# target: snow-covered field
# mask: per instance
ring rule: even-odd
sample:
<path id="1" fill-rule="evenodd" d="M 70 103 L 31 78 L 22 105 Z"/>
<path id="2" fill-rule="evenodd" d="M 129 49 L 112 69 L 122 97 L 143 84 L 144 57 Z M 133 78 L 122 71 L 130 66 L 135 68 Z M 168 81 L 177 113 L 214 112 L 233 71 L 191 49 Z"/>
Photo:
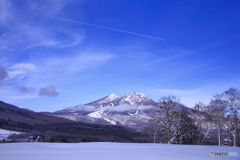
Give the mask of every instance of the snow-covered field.
<path id="1" fill-rule="evenodd" d="M 220 159 L 229 160 L 227 159 L 236 160 L 240 160 L 240 156 L 220 156 L 210 157 L 210 151 L 221 152 L 237 152 L 240 154 L 240 147 L 210 146 L 182 145 L 155 144 L 124 143 L 96 142 L 94 143 L 4 143 L 0 144 L 0 159 L 3 160 L 69 160 L 205 160 Z"/>
<path id="2" fill-rule="evenodd" d="M 14 134 L 19 134 L 23 132 L 10 131 L 12 130 L 10 130 L 0 129 L 0 142 L 2 139 L 6 139 L 9 135 Z"/>

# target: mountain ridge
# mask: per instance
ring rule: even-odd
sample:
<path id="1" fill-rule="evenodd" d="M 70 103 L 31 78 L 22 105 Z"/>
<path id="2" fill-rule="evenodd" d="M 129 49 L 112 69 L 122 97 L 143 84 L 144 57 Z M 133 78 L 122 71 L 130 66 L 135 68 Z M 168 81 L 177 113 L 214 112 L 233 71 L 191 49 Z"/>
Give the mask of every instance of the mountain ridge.
<path id="1" fill-rule="evenodd" d="M 113 106 L 124 105 L 124 104 L 132 106 L 148 105 L 152 105 L 153 106 L 157 105 L 157 102 L 154 101 L 150 98 L 144 94 L 142 93 L 131 92 L 130 94 L 122 96 L 118 96 L 115 94 L 111 94 L 95 101 L 85 104 L 85 105 L 89 106 L 93 106 L 99 108 L 101 108 L 107 106 Z"/>
<path id="2" fill-rule="evenodd" d="M 78 121 L 82 122 L 91 123 L 103 124 L 118 125 L 137 130 L 144 128 L 144 126 L 151 118 L 149 115 L 155 111 L 157 103 L 146 95 L 141 93 L 132 92 L 127 95 L 121 96 L 115 95 L 117 94 L 112 94 L 86 104 L 70 107 L 51 113 L 45 113 L 47 114 L 54 115 L 60 117 L 66 118 L 74 121 Z"/>
<path id="3" fill-rule="evenodd" d="M 146 95 L 142 93 L 131 92 L 127 95 L 121 96 L 115 95 L 117 94 L 112 94 L 86 104 L 70 107 L 49 114 L 65 118 L 75 121 L 83 122 L 88 123 L 118 125 L 135 130 L 139 131 L 144 129 L 148 122 L 153 118 L 150 116 L 156 113 L 158 107 L 158 103 L 153 100 Z M 178 106 L 179 109 L 185 109 L 190 112 L 194 112 L 193 109 L 187 107 L 179 103 Z"/>

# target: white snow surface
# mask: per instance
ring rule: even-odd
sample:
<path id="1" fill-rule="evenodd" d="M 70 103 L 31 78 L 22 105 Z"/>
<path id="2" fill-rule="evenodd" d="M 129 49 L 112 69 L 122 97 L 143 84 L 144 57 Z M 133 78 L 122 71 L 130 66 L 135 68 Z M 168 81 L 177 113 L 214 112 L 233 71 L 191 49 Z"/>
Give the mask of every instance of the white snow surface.
<path id="1" fill-rule="evenodd" d="M 5 139 L 12 134 L 20 134 L 23 132 L 18 132 L 4 129 L 0 129 L 0 141 L 4 139 Z"/>
<path id="2" fill-rule="evenodd" d="M 97 118 L 102 118 L 102 113 L 105 111 L 103 110 L 100 110 L 98 111 L 93 112 L 87 115 L 90 117 Z"/>
<path id="3" fill-rule="evenodd" d="M 128 102 L 130 105 L 135 106 L 137 105 L 137 103 L 143 102 L 151 100 L 149 97 L 142 93 L 137 93 L 133 92 L 129 94 L 130 95 L 125 96 L 124 95 L 119 104 L 125 104 L 123 103 Z"/>
<path id="4" fill-rule="evenodd" d="M 126 104 L 126 102 L 132 106 L 138 106 L 140 102 L 141 103 L 144 103 L 150 101 L 152 101 L 149 97 L 142 93 L 138 93 L 132 92 L 131 93 L 125 96 L 119 96 L 115 94 L 111 94 L 99 100 L 92 102 L 87 105 L 90 105 L 90 107 L 93 102 L 94 106 L 96 105 L 101 108 L 103 107 L 102 104 L 104 104 L 104 106 L 117 106 L 121 105 Z"/>
<path id="5" fill-rule="evenodd" d="M 4 143 L 0 144 L 0 159 L 3 160 L 212 160 L 216 160 L 220 159 L 225 160 L 239 160 L 240 158 L 239 156 L 220 156 L 210 157 L 210 151 L 221 152 L 236 152 L 240 153 L 239 147 L 215 146 L 208 146 L 186 145 L 155 144 L 123 143 L 97 142 L 92 143 Z"/>
<path id="6" fill-rule="evenodd" d="M 116 125 L 116 121 L 108 119 L 108 118 L 103 117 L 103 119 L 109 122 L 114 125 Z"/>
<path id="7" fill-rule="evenodd" d="M 95 118 L 102 118 L 106 121 L 110 122 L 111 124 L 116 125 L 116 121 L 108 119 L 108 118 L 102 116 L 102 115 L 104 111 L 105 110 L 101 110 L 93 112 L 87 115 L 90 117 Z"/>
<path id="8" fill-rule="evenodd" d="M 138 114 L 139 113 L 138 109 L 134 114 L 128 112 L 129 115 L 133 116 Z"/>
<path id="9" fill-rule="evenodd" d="M 109 95 L 107 100 L 110 101 L 116 100 L 117 99 L 121 97 L 119 96 L 118 96 L 115 94 L 111 94 Z"/>
<path id="10" fill-rule="evenodd" d="M 105 103 L 113 101 L 118 99 L 122 97 L 115 94 L 111 94 L 109 95 L 103 99 L 98 102 L 101 103 Z"/>
<path id="11" fill-rule="evenodd" d="M 140 112 L 137 110 L 135 114 L 136 115 Z"/>

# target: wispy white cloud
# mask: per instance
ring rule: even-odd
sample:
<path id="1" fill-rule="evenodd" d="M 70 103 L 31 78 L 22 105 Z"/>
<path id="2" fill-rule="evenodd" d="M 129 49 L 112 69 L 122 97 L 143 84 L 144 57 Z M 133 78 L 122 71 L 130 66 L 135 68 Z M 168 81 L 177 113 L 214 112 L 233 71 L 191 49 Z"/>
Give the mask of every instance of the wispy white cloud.
<path id="1" fill-rule="evenodd" d="M 16 26 L 15 28 L 4 34 L 0 37 L 1 47 L 1 49 L 3 49 L 6 51 L 16 51 L 20 49 L 22 50 L 25 49 L 32 49 L 36 47 L 45 47 L 62 48 L 71 47 L 80 44 L 84 39 L 84 33 L 78 30 L 77 33 L 69 31 L 57 30 L 58 29 L 48 28 L 42 28 L 34 26 L 35 25 L 24 23 L 26 24 Z M 61 39 L 57 38 L 57 34 L 61 34 L 65 36 L 65 39 L 61 38 Z"/>
<path id="2" fill-rule="evenodd" d="M 4 51 L 5 53 L 27 49 L 32 49 L 38 47 L 43 47 L 62 48 L 71 47 L 75 46 L 79 44 L 84 40 L 85 36 L 83 31 L 79 28 L 70 30 L 60 27 L 56 24 L 52 25 L 49 25 L 49 22 L 44 20 L 40 21 L 33 20 L 36 15 L 28 14 L 32 12 L 39 13 L 43 13 L 49 15 L 53 15 L 61 12 L 62 8 L 68 3 L 68 0 L 62 0 L 50 1 L 46 0 L 38 1 L 22 1 L 22 7 L 23 11 L 16 5 L 12 5 L 11 0 L 0 0 L 0 22 L 4 23 L 3 27 L 4 31 L 0 37 L 0 50 Z M 59 36 L 63 37 L 65 38 L 59 38 Z"/>
<path id="3" fill-rule="evenodd" d="M 76 38 L 72 40 L 74 41 L 68 43 L 62 44 L 60 44 L 56 47 L 63 48 L 72 47 L 78 45 L 79 44 L 84 40 L 85 36 L 83 35 L 77 35 L 76 37 L 76 33 L 74 37 Z"/>
<path id="4" fill-rule="evenodd" d="M 0 0 L 0 26 L 2 22 L 2 24 L 8 23 L 7 22 L 8 20 L 12 18 L 11 5 L 11 4 L 10 0 Z"/>
<path id="5" fill-rule="evenodd" d="M 36 77 L 33 79 L 37 80 L 38 79 L 46 81 L 50 80 L 51 81 L 55 80 L 57 82 L 62 81 L 62 77 L 67 77 L 75 79 L 80 72 L 93 69 L 98 67 L 104 64 L 108 61 L 114 58 L 114 56 L 110 54 L 92 53 L 86 53 L 82 54 L 69 56 L 63 56 L 51 57 L 45 58 L 41 60 L 37 59 L 35 62 L 36 65 L 37 63 L 38 69 L 33 76 Z"/>
<path id="6" fill-rule="evenodd" d="M 29 71 L 33 71 L 37 68 L 36 67 L 34 64 L 26 63 L 18 63 L 16 64 L 11 67 L 10 68 L 10 69 L 25 70 Z"/>
<path id="7" fill-rule="evenodd" d="M 37 66 L 33 64 L 29 63 L 19 63 L 15 64 L 13 66 L 9 67 L 8 72 L 10 80 L 15 79 L 20 80 L 28 76 L 32 73 L 37 69 Z"/>
<path id="8" fill-rule="evenodd" d="M 101 111 L 99 110 L 106 111 L 132 111 L 141 110 L 152 109 L 155 107 L 151 106 L 131 106 L 126 104 L 126 105 L 110 106 L 106 106 L 102 108 L 97 108 L 93 106 L 90 106 L 82 104 L 80 105 L 79 105 L 72 107 L 68 107 L 67 110 L 85 111 Z"/>
<path id="9" fill-rule="evenodd" d="M 132 111 L 141 110 L 152 109 L 155 107 L 153 106 L 136 106 L 124 105 L 120 105 L 118 106 L 113 106 L 115 107 L 109 106 L 102 108 L 104 109 L 100 109 L 98 110 L 102 110 L 117 111 L 129 111 L 134 110 Z"/>
<path id="10" fill-rule="evenodd" d="M 146 73 L 146 72 L 150 75 L 155 74 L 156 78 L 166 81 L 172 80 L 175 79 L 193 74 L 197 72 L 200 72 L 209 66 L 209 62 L 205 61 L 204 64 L 198 61 L 193 57 L 197 54 L 193 51 L 180 48 L 170 48 L 162 50 L 157 50 L 149 51 L 145 48 L 133 48 L 133 50 L 129 49 L 132 46 L 128 46 L 130 47 L 126 49 L 128 51 L 123 51 L 123 54 L 119 54 L 118 53 L 120 61 L 116 63 L 120 65 L 124 64 L 124 66 L 129 67 L 128 71 L 131 71 L 136 73 L 141 71 Z"/>
<path id="11" fill-rule="evenodd" d="M 28 1 L 27 4 L 30 10 L 30 11 L 43 14 L 50 15 L 58 14 L 70 0 L 56 0 L 52 1 L 46 0 L 43 0 L 39 1 Z"/>
<path id="12" fill-rule="evenodd" d="M 170 48 L 162 50 L 158 50 L 148 51 L 146 48 L 148 47 L 142 47 L 141 48 L 142 44 L 137 44 L 141 47 L 136 48 L 135 46 L 127 45 L 124 47 L 123 48 L 123 54 L 120 56 L 126 60 L 132 60 L 136 62 L 141 62 L 140 64 L 146 67 L 148 66 L 161 65 L 163 66 L 167 64 L 168 65 L 174 64 L 178 62 L 184 61 L 186 59 L 190 56 L 194 55 L 196 53 L 193 51 L 180 48 Z"/>
<path id="13" fill-rule="evenodd" d="M 76 54 L 63 56 L 55 56 L 39 58 L 33 58 L 31 62 L 27 63 L 17 63 L 9 67 L 7 71 L 9 75 L 9 80 L 12 85 L 19 86 L 27 86 L 36 88 L 40 88 L 47 85 L 52 84 L 64 84 L 69 83 L 74 80 L 79 79 L 81 72 L 90 71 L 99 67 L 106 63 L 110 60 L 114 58 L 114 56 L 110 54 L 104 53 L 87 53 L 89 52 L 77 55 Z"/>

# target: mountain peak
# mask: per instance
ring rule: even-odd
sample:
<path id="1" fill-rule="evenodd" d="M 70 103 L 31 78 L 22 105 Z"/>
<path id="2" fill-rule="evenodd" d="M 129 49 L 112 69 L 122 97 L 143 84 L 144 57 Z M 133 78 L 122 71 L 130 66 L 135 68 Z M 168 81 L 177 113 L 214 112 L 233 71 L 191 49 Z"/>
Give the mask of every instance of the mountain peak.
<path id="1" fill-rule="evenodd" d="M 129 96 L 135 96 L 144 97 L 148 97 L 144 94 L 142 93 L 131 92 L 131 93 L 127 95 Z"/>
<path id="2" fill-rule="evenodd" d="M 119 96 L 115 94 L 111 94 L 109 95 L 105 98 L 109 101 L 112 101 L 117 99 L 121 96 Z"/>
<path id="3" fill-rule="evenodd" d="M 132 95 L 137 95 L 139 93 L 134 92 L 130 92 L 132 93 L 128 94 L 129 96 Z"/>
<path id="4" fill-rule="evenodd" d="M 146 105 L 150 105 L 155 106 L 156 104 L 157 103 L 150 98 L 144 94 L 142 93 L 131 92 L 131 93 L 125 96 L 119 96 L 115 94 L 111 94 L 103 98 L 93 102 L 87 104 L 85 105 L 90 105 L 94 106 L 98 108 L 101 108 L 106 106 L 110 106 L 127 105 L 133 106 Z"/>
<path id="5" fill-rule="evenodd" d="M 142 93 L 131 92 L 131 93 L 126 96 L 125 97 L 122 101 L 123 103 L 126 102 L 124 103 L 129 103 L 131 105 L 136 106 L 144 103 L 148 101 L 152 101 L 149 97 Z"/>

